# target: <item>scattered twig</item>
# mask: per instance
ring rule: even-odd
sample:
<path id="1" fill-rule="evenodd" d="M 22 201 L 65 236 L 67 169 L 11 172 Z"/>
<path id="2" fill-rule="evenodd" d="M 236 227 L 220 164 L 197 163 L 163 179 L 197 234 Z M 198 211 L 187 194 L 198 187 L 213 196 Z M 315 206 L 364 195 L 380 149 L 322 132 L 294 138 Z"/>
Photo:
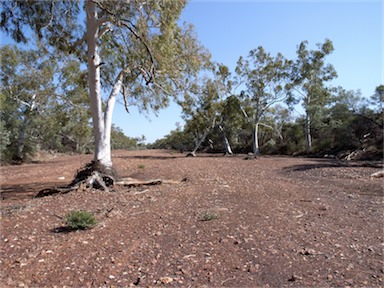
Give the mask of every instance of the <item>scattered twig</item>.
<path id="1" fill-rule="evenodd" d="M 235 276 L 228 278 L 222 281 L 221 284 L 222 285 L 227 282 L 236 278 Z"/>
<path id="2" fill-rule="evenodd" d="M 134 195 L 138 195 L 143 194 L 149 191 L 149 189 L 147 189 L 140 191 L 136 191 L 136 192 L 132 194 Z"/>
<path id="3" fill-rule="evenodd" d="M 132 178 L 125 178 L 115 183 L 116 185 L 120 185 L 128 187 L 135 187 L 147 185 L 158 185 L 163 183 L 163 180 L 159 179 L 145 180 L 140 180 Z"/>

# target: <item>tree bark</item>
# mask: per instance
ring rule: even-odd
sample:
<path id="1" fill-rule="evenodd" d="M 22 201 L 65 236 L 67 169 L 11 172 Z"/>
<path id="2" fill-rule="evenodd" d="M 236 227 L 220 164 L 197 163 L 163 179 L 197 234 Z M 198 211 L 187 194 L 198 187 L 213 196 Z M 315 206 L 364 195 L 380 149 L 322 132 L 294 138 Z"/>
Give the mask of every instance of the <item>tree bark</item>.
<path id="1" fill-rule="evenodd" d="M 224 143 L 226 154 L 232 155 L 233 154 L 228 138 L 227 139 L 226 135 L 224 135 Z"/>
<path id="2" fill-rule="evenodd" d="M 195 154 L 199 148 L 206 138 L 208 134 L 208 130 L 207 132 L 206 130 L 200 139 L 199 138 L 195 146 L 195 147 L 191 153 L 192 155 L 196 155 Z"/>
<path id="3" fill-rule="evenodd" d="M 87 56 L 88 60 L 88 66 L 90 102 L 91 111 L 93 123 L 94 138 L 95 144 L 94 161 L 97 162 L 106 167 L 112 167 L 110 140 L 112 114 L 117 94 L 121 86 L 120 82 L 116 84 L 107 103 L 106 111 L 103 113 L 101 93 L 100 72 L 100 59 L 98 49 L 98 41 L 100 37 L 99 30 L 99 21 L 95 2 L 91 0 L 86 0 L 87 28 L 87 33 L 86 37 L 87 41 L 88 52 Z"/>
<path id="4" fill-rule="evenodd" d="M 256 156 L 260 154 L 259 144 L 258 137 L 258 131 L 259 123 L 260 122 L 256 121 L 255 122 L 252 133 L 253 139 L 253 154 Z"/>
<path id="5" fill-rule="evenodd" d="M 232 155 L 233 153 L 231 149 L 231 147 L 228 139 L 225 132 L 224 128 L 220 125 L 219 126 L 220 131 L 223 133 L 224 142 L 225 154 L 227 154 Z"/>
<path id="6" fill-rule="evenodd" d="M 311 119 L 308 111 L 306 111 L 305 129 L 306 145 L 306 151 L 307 153 L 311 152 L 312 148 L 311 128 Z"/>

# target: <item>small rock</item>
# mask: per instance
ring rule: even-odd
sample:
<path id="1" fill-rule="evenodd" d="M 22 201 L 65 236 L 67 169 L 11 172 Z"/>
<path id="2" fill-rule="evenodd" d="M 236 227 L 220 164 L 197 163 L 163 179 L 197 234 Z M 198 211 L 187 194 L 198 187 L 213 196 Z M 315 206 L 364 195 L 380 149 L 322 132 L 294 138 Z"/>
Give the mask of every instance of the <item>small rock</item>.
<path id="1" fill-rule="evenodd" d="M 9 279 L 8 277 L 6 281 L 7 285 L 12 286 L 14 286 L 14 282 L 12 278 L 9 277 Z"/>
<path id="2" fill-rule="evenodd" d="M 292 275 L 291 278 L 288 279 L 289 282 L 293 282 L 297 280 L 301 280 L 303 278 L 301 277 L 296 275 Z"/>
<path id="3" fill-rule="evenodd" d="M 173 282 L 173 278 L 169 277 L 161 277 L 160 279 L 161 283 L 165 284 L 169 284 L 169 283 Z"/>
<path id="4" fill-rule="evenodd" d="M 313 249 L 305 249 L 307 248 L 303 249 L 300 251 L 300 254 L 308 256 L 311 255 L 315 255 L 316 253 L 317 252 Z"/>
<path id="5" fill-rule="evenodd" d="M 259 271 L 260 267 L 257 263 L 256 265 L 252 265 L 248 268 L 248 272 L 253 273 L 255 273 Z"/>

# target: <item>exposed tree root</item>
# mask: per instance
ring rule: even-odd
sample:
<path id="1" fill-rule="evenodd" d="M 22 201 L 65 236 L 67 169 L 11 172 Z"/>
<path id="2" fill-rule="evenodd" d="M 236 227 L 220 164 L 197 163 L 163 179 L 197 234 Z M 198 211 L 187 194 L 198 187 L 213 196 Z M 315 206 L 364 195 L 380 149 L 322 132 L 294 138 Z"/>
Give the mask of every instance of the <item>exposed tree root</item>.
<path id="1" fill-rule="evenodd" d="M 107 169 L 101 165 L 95 162 L 91 162 L 77 172 L 73 181 L 67 186 L 58 187 L 45 189 L 39 191 L 35 198 L 37 198 L 59 194 L 65 194 L 77 190 L 83 190 L 92 188 L 99 189 L 109 192 L 109 187 L 116 185 L 120 185 L 126 187 L 136 187 L 153 185 L 168 184 L 178 184 L 187 181 L 186 178 L 180 181 L 170 180 L 157 179 L 147 180 L 140 180 L 132 178 L 126 178 L 120 179 L 116 182 L 115 178 L 117 174 L 115 170 Z"/>
<path id="2" fill-rule="evenodd" d="M 92 185 L 96 182 L 95 188 L 99 189 L 100 188 L 106 188 L 102 186 L 111 186 L 115 183 L 114 179 L 118 178 L 117 171 L 113 168 L 104 166 L 97 161 L 92 161 L 79 170 L 77 172 L 72 183 L 68 186 L 73 186 L 80 182 L 87 181 L 91 182 L 86 184 Z"/>

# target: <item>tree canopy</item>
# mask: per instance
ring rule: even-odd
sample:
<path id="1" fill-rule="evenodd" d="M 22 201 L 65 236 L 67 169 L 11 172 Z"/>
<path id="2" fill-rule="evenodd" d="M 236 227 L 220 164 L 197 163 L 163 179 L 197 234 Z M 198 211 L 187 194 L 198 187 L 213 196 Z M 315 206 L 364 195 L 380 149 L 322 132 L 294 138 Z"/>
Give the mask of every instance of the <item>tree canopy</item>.
<path id="1" fill-rule="evenodd" d="M 186 84 L 192 82 L 209 58 L 209 54 L 199 43 L 191 25 L 180 26 L 177 21 L 182 10 L 187 2 L 183 0 L 143 1 L 73 1 L 22 1 L 2 2 L 2 7 L 0 28 L 11 36 L 18 42 L 24 42 L 28 40 L 24 32 L 25 25 L 36 36 L 35 40 L 50 53 L 74 54 L 80 62 L 87 65 L 87 85 L 89 90 L 90 108 L 92 117 L 95 146 L 95 160 L 106 166 L 111 167 L 111 143 L 112 115 L 118 94 L 122 95 L 127 112 L 131 104 L 143 109 L 160 109 L 168 104 L 170 95 L 176 97 L 188 88 Z"/>

